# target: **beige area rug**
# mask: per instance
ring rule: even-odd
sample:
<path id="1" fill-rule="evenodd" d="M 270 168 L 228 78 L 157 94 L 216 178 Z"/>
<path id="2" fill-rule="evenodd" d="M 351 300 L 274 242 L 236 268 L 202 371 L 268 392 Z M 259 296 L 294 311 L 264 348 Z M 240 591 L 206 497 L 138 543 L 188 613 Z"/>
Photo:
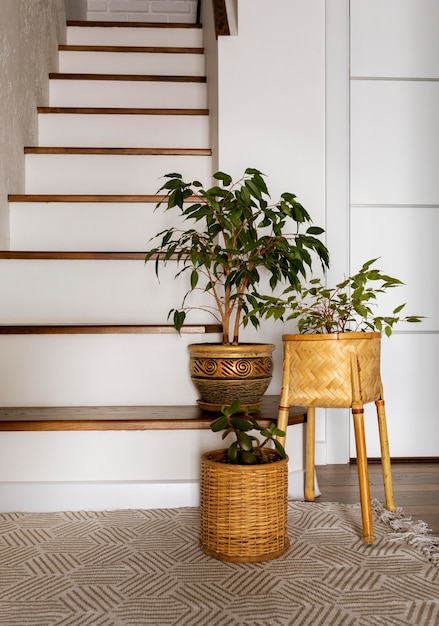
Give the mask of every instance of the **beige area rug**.
<path id="1" fill-rule="evenodd" d="M 163 510 L 132 510 L 107 512 L 19 513 L 0 515 L 0 625 L 5 626 L 205 626 L 312 626 L 439 625 L 439 539 L 431 536 L 423 523 L 414 524 L 401 513 L 388 514 L 375 502 L 375 544 L 369 547 L 361 541 L 361 516 L 359 507 L 339 504 L 291 502 L 289 520 L 291 547 L 283 557 L 265 563 L 237 564 L 218 561 L 203 554 L 198 547 L 199 510 L 195 508 Z"/>

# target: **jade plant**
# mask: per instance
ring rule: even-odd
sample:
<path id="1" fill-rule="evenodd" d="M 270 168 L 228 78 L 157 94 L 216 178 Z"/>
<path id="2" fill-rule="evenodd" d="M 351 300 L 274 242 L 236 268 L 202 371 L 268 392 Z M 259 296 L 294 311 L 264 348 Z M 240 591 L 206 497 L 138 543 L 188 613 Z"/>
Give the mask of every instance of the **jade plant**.
<path id="1" fill-rule="evenodd" d="M 401 316 L 406 304 L 401 304 L 394 308 L 391 314 L 383 316 L 376 313 L 377 297 L 388 290 L 405 284 L 400 280 L 386 274 L 372 265 L 379 259 L 372 259 L 363 264 L 358 272 L 346 278 L 332 288 L 327 287 L 320 278 L 311 279 L 308 286 L 299 290 L 287 288 L 284 292 L 285 299 L 264 296 L 257 301 L 257 310 L 268 318 L 295 320 L 300 333 L 339 333 L 359 331 L 373 331 L 384 332 L 387 336 L 391 336 L 394 325 L 400 322 L 416 323 L 422 320 L 422 316 Z"/>
<path id="2" fill-rule="evenodd" d="M 229 435 L 233 435 L 234 440 L 229 446 L 226 453 L 227 461 L 234 464 L 247 465 L 267 463 L 271 461 L 263 449 L 272 441 L 279 458 L 286 458 L 286 453 L 282 444 L 278 441 L 277 437 L 285 437 L 285 431 L 279 430 L 273 422 L 268 429 L 261 426 L 251 414 L 258 411 L 246 408 L 243 412 L 240 401 L 236 400 L 230 405 L 226 405 L 221 408 L 221 415 L 210 424 L 212 432 L 223 432 L 222 436 L 223 440 Z M 262 439 L 250 433 L 250 431 L 258 431 Z"/>
<path id="3" fill-rule="evenodd" d="M 181 174 L 171 173 L 165 176 L 166 181 L 157 193 L 164 195 L 156 207 L 163 205 L 166 211 L 176 211 L 189 226 L 184 230 L 174 227 L 159 232 L 153 239 L 159 239 L 159 243 L 147 252 L 145 261 L 154 260 L 158 277 L 160 264 L 177 261 L 176 278 L 184 274 L 190 276 L 189 287 L 180 306 L 169 311 L 168 317 L 172 317 L 175 328 L 180 331 L 189 312 L 195 308 L 208 312 L 222 326 L 222 344 L 239 344 L 239 329 L 249 323 L 258 329 L 262 311 L 254 297 L 265 294 L 260 282 L 267 280 L 269 294 L 275 293 L 278 285 L 289 285 L 290 290 L 299 290 L 317 258 L 324 269 L 329 266 L 328 250 L 318 236 L 325 232 L 319 226 L 312 226 L 310 215 L 292 193 L 284 192 L 276 203 L 271 203 L 264 176 L 258 169 L 248 168 L 238 181 L 233 182 L 231 176 L 220 171 L 213 174 L 216 185 L 205 189 L 199 181 L 184 182 Z M 199 306 L 190 306 L 190 296 L 196 291 L 212 296 Z"/>

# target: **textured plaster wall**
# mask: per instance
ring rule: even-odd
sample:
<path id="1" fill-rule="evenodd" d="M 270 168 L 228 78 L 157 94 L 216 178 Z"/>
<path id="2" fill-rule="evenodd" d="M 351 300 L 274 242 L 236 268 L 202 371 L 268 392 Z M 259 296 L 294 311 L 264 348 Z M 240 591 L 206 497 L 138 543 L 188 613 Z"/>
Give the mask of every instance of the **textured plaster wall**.
<path id="1" fill-rule="evenodd" d="M 7 248 L 9 239 L 8 193 L 21 193 L 24 189 L 24 163 L 23 146 L 37 144 L 37 106 L 48 105 L 48 72 L 57 70 L 57 44 L 65 40 L 65 9 L 64 0 L 0 0 L 0 194 L 0 247 Z"/>
<path id="2" fill-rule="evenodd" d="M 66 16 L 67 20 L 87 20 L 87 0 L 64 0 L 65 7 L 66 11 Z"/>

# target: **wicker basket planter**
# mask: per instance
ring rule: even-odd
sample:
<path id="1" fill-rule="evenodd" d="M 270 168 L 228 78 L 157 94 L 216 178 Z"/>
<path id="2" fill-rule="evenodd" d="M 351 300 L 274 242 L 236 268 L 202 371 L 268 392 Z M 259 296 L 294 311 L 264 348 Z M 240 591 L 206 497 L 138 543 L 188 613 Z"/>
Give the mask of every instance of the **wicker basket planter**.
<path id="1" fill-rule="evenodd" d="M 235 400 L 239 399 L 242 406 L 257 407 L 261 404 L 262 398 L 271 381 L 273 368 L 272 353 L 275 348 L 274 344 L 240 344 L 235 346 L 218 344 L 192 344 L 188 346 L 190 354 L 190 373 L 192 381 L 198 392 L 199 396 L 198 403 L 203 410 L 219 411 L 223 405 L 230 404 Z"/>
<path id="2" fill-rule="evenodd" d="M 271 449 L 264 450 L 274 461 L 266 464 L 250 465 L 233 465 L 225 462 L 225 450 L 210 451 L 202 455 L 201 464 L 201 486 L 200 503 L 201 525 L 201 548 L 207 554 L 222 561 L 245 562 L 265 561 L 279 557 L 289 548 L 289 542 L 287 533 L 288 469 L 288 458 L 280 460 L 275 451 Z"/>
<path id="3" fill-rule="evenodd" d="M 310 407 L 347 408 L 352 406 L 352 354 L 354 354 L 359 368 L 360 384 L 363 404 L 373 401 L 380 397 L 380 358 L 381 334 L 376 332 L 355 332 L 336 334 L 301 334 L 284 336 L 285 357 L 291 374 L 288 395 L 291 403 Z"/>

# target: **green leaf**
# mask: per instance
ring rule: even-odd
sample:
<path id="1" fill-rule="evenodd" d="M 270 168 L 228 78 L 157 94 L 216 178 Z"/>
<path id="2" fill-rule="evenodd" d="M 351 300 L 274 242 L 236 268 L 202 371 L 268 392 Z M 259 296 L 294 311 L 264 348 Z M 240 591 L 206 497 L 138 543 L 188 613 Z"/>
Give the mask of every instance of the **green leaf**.
<path id="1" fill-rule="evenodd" d="M 231 176 L 223 172 L 219 171 L 213 175 L 213 179 L 219 180 L 223 182 L 225 186 L 230 186 L 232 182 L 232 180 Z"/>
<path id="2" fill-rule="evenodd" d="M 243 450 L 241 454 L 241 458 L 242 464 L 250 465 L 259 463 L 258 462 L 257 458 L 252 451 Z"/>
<path id="3" fill-rule="evenodd" d="M 232 443 L 228 449 L 227 454 L 228 458 L 231 463 L 237 463 L 238 461 L 238 445 L 236 441 Z"/>
<path id="4" fill-rule="evenodd" d="M 253 429 L 253 425 L 246 420 L 242 418 L 232 418 L 230 423 L 234 426 L 233 427 L 240 431 L 249 431 Z"/>
<path id="5" fill-rule="evenodd" d="M 230 413 L 231 415 L 240 411 L 241 407 L 241 403 L 240 400 L 234 400 L 230 405 Z"/>
<path id="6" fill-rule="evenodd" d="M 287 455 L 283 446 L 277 439 L 274 439 L 273 441 L 276 448 L 276 449 L 282 458 L 286 458 Z"/>
<path id="7" fill-rule="evenodd" d="M 272 436 L 271 430 L 263 429 L 259 432 L 261 432 L 261 436 L 268 438 L 271 438 Z"/>
<path id="8" fill-rule="evenodd" d="M 283 430 L 277 428 L 274 424 L 272 424 L 270 429 L 273 436 L 281 437 L 285 437 L 286 435 L 285 431 L 281 431 Z"/>
<path id="9" fill-rule="evenodd" d="M 174 326 L 179 333 L 184 323 L 186 317 L 186 313 L 183 311 L 175 311 L 173 317 L 173 322 Z"/>
<path id="10" fill-rule="evenodd" d="M 248 436 L 245 432 L 238 431 L 236 434 L 237 434 L 237 439 L 238 443 L 243 450 L 248 450 L 246 451 L 252 450 L 253 446 L 253 442 L 252 438 Z"/>
<path id="11" fill-rule="evenodd" d="M 268 463 L 269 461 L 268 457 L 266 455 L 263 450 L 260 450 L 260 463 Z"/>
<path id="12" fill-rule="evenodd" d="M 220 416 L 220 417 L 213 421 L 210 425 L 211 430 L 214 432 L 218 432 L 226 428 L 228 424 L 228 420 L 226 416 Z"/>
<path id="13" fill-rule="evenodd" d="M 400 305 L 393 310 L 393 314 L 395 315 L 402 311 L 405 307 L 406 305 L 405 303 Z"/>
<path id="14" fill-rule="evenodd" d="M 195 289 L 198 283 L 198 272 L 195 270 L 194 269 L 191 273 L 190 284 L 191 284 L 191 288 L 192 290 Z"/>

